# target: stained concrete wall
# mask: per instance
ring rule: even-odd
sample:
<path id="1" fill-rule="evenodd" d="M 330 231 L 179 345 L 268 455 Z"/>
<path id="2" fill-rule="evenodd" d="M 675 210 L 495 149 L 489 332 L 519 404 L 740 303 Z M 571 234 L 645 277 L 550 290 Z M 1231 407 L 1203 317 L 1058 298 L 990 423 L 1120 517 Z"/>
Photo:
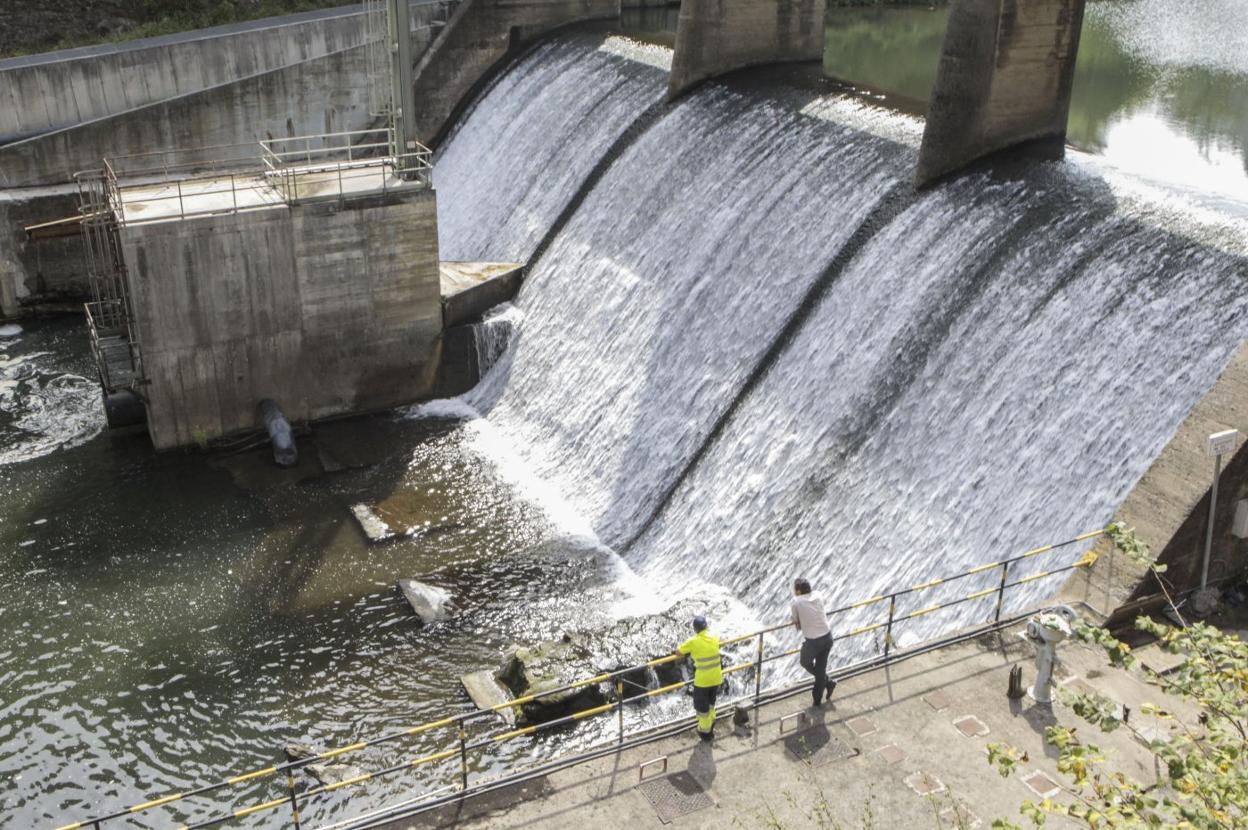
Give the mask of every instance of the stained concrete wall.
<path id="1" fill-rule="evenodd" d="M 387 408 L 428 396 L 434 388 L 441 319 L 435 193 L 428 191 L 277 208 L 239 214 L 126 227 L 122 236 L 148 384 L 149 429 L 156 448 L 162 449 L 257 427 L 256 403 L 267 396 L 276 399 L 290 419 L 301 420 Z"/>
<path id="2" fill-rule="evenodd" d="M 1166 578 L 1180 588 L 1198 585 L 1208 511 L 1213 460 L 1206 452 L 1208 434 L 1235 428 L 1248 436 L 1248 343 L 1241 346 L 1207 394 L 1199 402 L 1117 511 L 1114 519 L 1136 529 L 1137 537 L 1149 544 L 1160 562 L 1168 564 Z M 1076 571 L 1063 589 L 1062 598 L 1087 601 L 1109 614 L 1135 598 L 1158 592 L 1156 582 L 1145 570 L 1116 553 L 1111 542 L 1104 540 L 1094 549 L 1101 555 L 1091 569 Z M 1220 478 L 1214 553 L 1211 558 L 1210 579 L 1226 576 L 1248 564 L 1243 543 L 1228 534 L 1235 501 L 1248 495 L 1248 444 L 1242 444 L 1232 458 L 1224 458 L 1224 471 Z"/>
<path id="3" fill-rule="evenodd" d="M 264 138 L 366 128 L 372 125 L 367 98 L 367 56 L 365 47 L 356 47 L 315 60 L 140 108 L 0 147 L 0 187 L 20 187 L 71 182 L 76 171 L 99 168 L 103 157 L 176 148 L 198 148 L 257 141 Z M 208 149 L 180 153 L 180 162 L 229 155 L 231 151 Z M 246 155 L 258 163 L 259 149 L 245 148 Z"/>
<path id="4" fill-rule="evenodd" d="M 460 108 L 491 70 L 505 58 L 510 50 L 555 28 L 579 21 L 619 18 L 620 0 L 464 0 L 415 68 L 414 79 L 417 114 L 417 134 L 424 143 L 432 146 L 440 137 Z"/>
<path id="5" fill-rule="evenodd" d="M 68 235 L 38 243 L 27 240 L 23 226 L 77 215 L 77 191 L 67 187 L 34 193 L 0 193 L 0 318 L 17 316 L 24 311 L 23 301 L 38 296 L 47 301 L 79 300 L 87 296 L 88 289 L 82 243 L 76 226 L 66 229 Z"/>
<path id="6" fill-rule="evenodd" d="M 366 46 L 356 46 L 272 71 L 264 72 L 196 92 L 125 111 L 0 147 L 0 188 L 28 187 L 72 181 L 73 172 L 100 167 L 102 157 L 180 149 L 178 161 L 217 158 L 236 154 L 258 164 L 258 148 L 212 149 L 213 145 L 243 144 L 265 138 L 362 129 L 379 125 L 369 114 Z M 412 5 L 413 52 L 421 55 L 440 29 L 434 25 L 441 12 L 438 3 L 423 3 Z M 190 148 L 208 148 L 198 153 Z"/>
<path id="7" fill-rule="evenodd" d="M 744 67 L 779 62 L 817 60 L 822 57 L 826 0 L 682 0 L 680 10 L 668 92 L 669 99 L 675 98 L 709 78 Z"/>
<path id="8" fill-rule="evenodd" d="M 0 60 L 0 145 L 228 83 L 363 44 L 365 35 L 364 18 L 359 5 L 144 39 Z"/>
<path id="9" fill-rule="evenodd" d="M 1050 153 L 1058 156 L 1062 152 L 1085 0 L 953 0 L 919 155 L 916 182 L 922 187 L 978 158 L 1020 143 L 1046 140 Z"/>

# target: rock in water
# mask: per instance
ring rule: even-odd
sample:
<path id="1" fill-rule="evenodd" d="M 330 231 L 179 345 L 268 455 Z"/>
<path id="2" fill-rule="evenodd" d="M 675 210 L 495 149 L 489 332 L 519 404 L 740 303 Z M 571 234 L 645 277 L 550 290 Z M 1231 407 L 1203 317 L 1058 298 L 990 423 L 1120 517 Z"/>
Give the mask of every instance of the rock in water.
<path id="1" fill-rule="evenodd" d="M 360 768 L 350 764 L 340 763 L 311 763 L 299 769 L 323 785 L 337 784 L 358 777 L 364 773 Z M 293 742 L 286 745 L 284 750 L 288 760 L 292 762 L 310 759 L 322 755 L 322 750 L 310 744 Z"/>
<path id="2" fill-rule="evenodd" d="M 449 614 L 449 606 L 451 595 L 443 589 L 411 579 L 404 579 L 398 581 L 397 586 L 421 621 L 426 624 L 445 619 Z"/>
<path id="3" fill-rule="evenodd" d="M 370 542 L 379 542 L 389 540 L 398 534 L 380 517 L 373 510 L 370 506 L 361 503 L 352 506 L 351 511 L 359 523 L 365 535 Z"/>
<path id="4" fill-rule="evenodd" d="M 22 326 L 15 324 L 7 324 L 5 325 L 0 325 L 0 337 L 15 337 L 22 333 Z"/>

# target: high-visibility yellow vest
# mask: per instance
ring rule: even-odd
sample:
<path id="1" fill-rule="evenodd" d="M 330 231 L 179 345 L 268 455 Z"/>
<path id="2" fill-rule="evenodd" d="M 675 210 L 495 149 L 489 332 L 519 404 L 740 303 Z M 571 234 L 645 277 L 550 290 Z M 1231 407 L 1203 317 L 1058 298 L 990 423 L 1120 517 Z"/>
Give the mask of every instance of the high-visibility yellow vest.
<path id="1" fill-rule="evenodd" d="M 723 682 L 719 638 L 704 630 L 698 633 L 680 645 L 678 649 L 681 653 L 691 655 L 695 668 L 694 685 L 698 687 L 719 687 Z"/>

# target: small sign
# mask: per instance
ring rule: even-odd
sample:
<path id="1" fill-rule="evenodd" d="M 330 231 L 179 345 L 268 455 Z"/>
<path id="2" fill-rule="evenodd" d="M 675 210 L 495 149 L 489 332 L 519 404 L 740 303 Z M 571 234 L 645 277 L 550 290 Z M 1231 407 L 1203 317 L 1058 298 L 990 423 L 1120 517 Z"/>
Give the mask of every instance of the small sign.
<path id="1" fill-rule="evenodd" d="M 1208 436 L 1208 454 L 1212 456 L 1218 456 L 1232 453 L 1236 448 L 1239 442 L 1240 434 L 1238 430 L 1233 429 L 1212 434 Z"/>

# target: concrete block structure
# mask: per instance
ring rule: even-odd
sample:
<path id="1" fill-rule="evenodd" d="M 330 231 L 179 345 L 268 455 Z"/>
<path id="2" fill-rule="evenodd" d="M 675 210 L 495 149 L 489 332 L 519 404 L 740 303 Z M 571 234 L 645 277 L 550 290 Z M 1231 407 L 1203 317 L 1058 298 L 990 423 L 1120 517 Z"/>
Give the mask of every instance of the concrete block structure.
<path id="1" fill-rule="evenodd" d="M 668 93 L 669 100 L 675 98 L 711 77 L 749 66 L 781 62 L 818 60 L 823 52 L 826 0 L 682 0 L 681 4 Z"/>
<path id="2" fill-rule="evenodd" d="M 1029 142 L 1045 143 L 1053 156 L 1062 154 L 1085 0 L 953 0 L 929 107 L 916 173 L 916 183 L 925 186 L 979 158 L 1011 146 Z"/>
<path id="3" fill-rule="evenodd" d="M 200 442 L 258 427 L 256 406 L 263 399 L 275 399 L 290 420 L 301 421 L 388 408 L 428 397 L 435 389 L 442 318 L 435 195 L 428 183 L 428 151 L 422 149 L 411 166 L 397 162 L 402 156 L 341 160 L 367 141 L 355 135 L 333 138 L 333 147 L 306 155 L 275 141 L 264 169 L 252 173 L 101 182 L 84 204 L 95 299 L 88 307 L 92 341 L 106 395 L 137 395 L 146 407 L 148 430 L 158 450 Z"/>
<path id="4" fill-rule="evenodd" d="M 476 88 L 512 49 L 558 27 L 581 21 L 618 19 L 621 0 L 463 0 L 440 33 L 417 64 L 414 75 L 417 109 L 415 121 L 416 136 L 425 144 L 434 145 Z"/>

